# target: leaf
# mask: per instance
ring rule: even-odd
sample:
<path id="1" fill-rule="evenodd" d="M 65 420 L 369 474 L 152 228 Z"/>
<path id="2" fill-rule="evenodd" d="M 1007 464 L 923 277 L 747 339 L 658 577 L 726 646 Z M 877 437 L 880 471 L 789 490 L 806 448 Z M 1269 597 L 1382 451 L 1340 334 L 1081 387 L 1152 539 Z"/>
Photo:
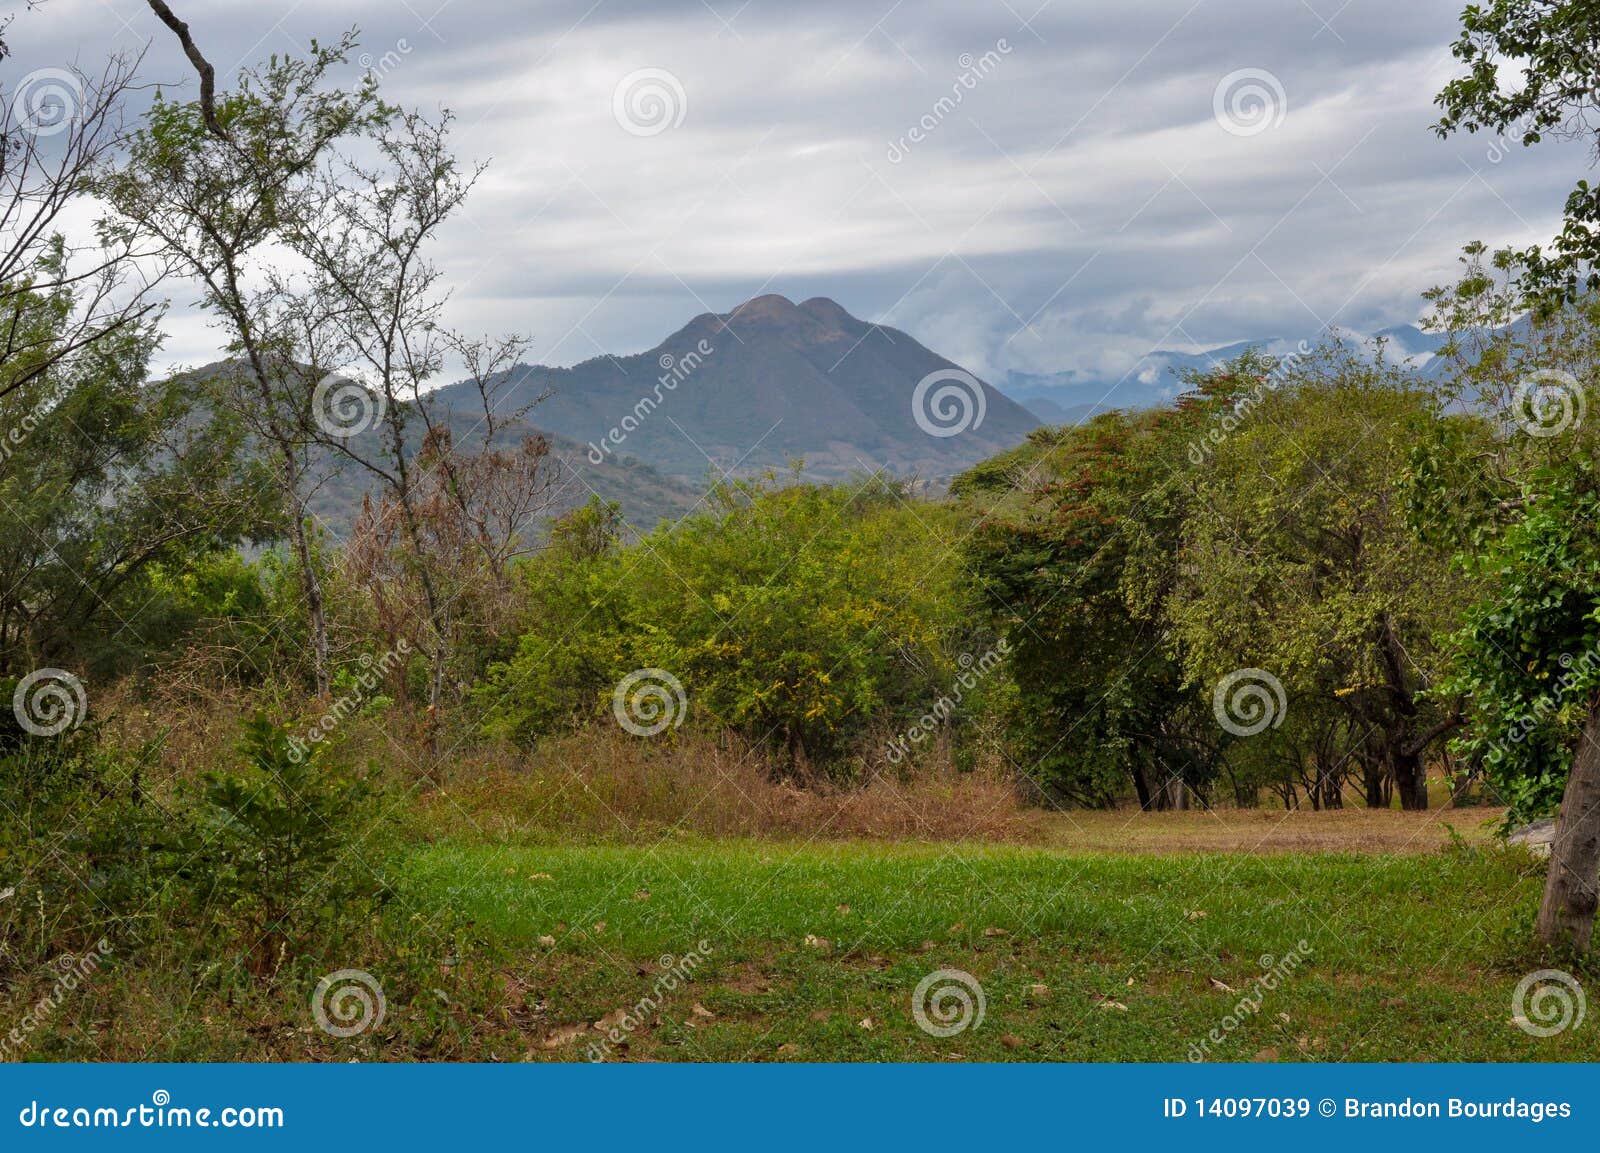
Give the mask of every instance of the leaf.
<path id="1" fill-rule="evenodd" d="M 858 1022 L 858 1026 L 864 1030 L 870 1031 L 874 1029 L 874 1021 L 869 1015 Z"/>
<path id="2" fill-rule="evenodd" d="M 982 935 L 987 938 L 1003 937 L 1008 935 L 1007 931 L 996 927 L 990 926 L 982 930 Z"/>
<path id="3" fill-rule="evenodd" d="M 549 935 L 540 935 L 537 940 L 539 945 L 545 948 L 553 948 L 556 944 L 556 937 Z"/>
<path id="4" fill-rule="evenodd" d="M 1212 988 L 1218 991 L 1229 993 L 1234 993 L 1236 990 L 1231 986 L 1217 978 L 1213 977 L 1208 977 L 1208 981 Z"/>
<path id="5" fill-rule="evenodd" d="M 804 945 L 817 951 L 823 953 L 831 952 L 833 943 L 826 938 L 816 936 L 808 933 L 804 939 Z"/>
<path id="6" fill-rule="evenodd" d="M 1022 1039 L 1014 1034 L 1010 1033 L 1002 1033 L 999 1038 L 1000 1043 L 1007 1049 L 1016 1049 L 1022 1047 L 1023 1043 Z"/>
<path id="7" fill-rule="evenodd" d="M 696 1016 L 708 1019 L 714 1019 L 716 1015 L 705 1007 L 703 1004 L 697 1001 L 692 1006 L 692 1013 Z"/>
<path id="8" fill-rule="evenodd" d="M 560 1027 L 552 1031 L 540 1044 L 542 1049 L 551 1050 L 563 1047 L 572 1043 L 588 1031 L 588 1026 L 582 1024 Z"/>
<path id="9" fill-rule="evenodd" d="M 1274 1046 L 1269 1046 L 1258 1051 L 1254 1056 L 1253 1060 L 1257 1062 L 1271 1062 L 1279 1060 L 1279 1050 Z"/>

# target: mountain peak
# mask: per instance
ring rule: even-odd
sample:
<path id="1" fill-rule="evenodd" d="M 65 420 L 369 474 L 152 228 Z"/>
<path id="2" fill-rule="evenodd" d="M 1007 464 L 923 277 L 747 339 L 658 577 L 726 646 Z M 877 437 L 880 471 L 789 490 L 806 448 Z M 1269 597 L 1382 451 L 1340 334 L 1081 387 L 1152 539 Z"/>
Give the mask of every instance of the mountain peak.
<path id="1" fill-rule="evenodd" d="M 732 320 L 766 319 L 781 320 L 793 319 L 798 310 L 796 305 L 786 297 L 779 294 L 765 294 L 751 299 L 738 306 L 728 314 L 727 319 Z"/>

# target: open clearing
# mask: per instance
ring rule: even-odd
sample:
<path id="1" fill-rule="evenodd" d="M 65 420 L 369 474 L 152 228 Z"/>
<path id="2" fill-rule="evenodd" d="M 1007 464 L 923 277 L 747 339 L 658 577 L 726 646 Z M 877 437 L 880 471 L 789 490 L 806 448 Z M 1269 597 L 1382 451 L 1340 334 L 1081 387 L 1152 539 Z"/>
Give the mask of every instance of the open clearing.
<path id="1" fill-rule="evenodd" d="M 1466 844 L 1443 852 L 1440 822 L 1392 814 L 1307 814 L 1287 820 L 1280 814 L 1076 816 L 1057 834 L 1075 849 L 1002 846 L 670 840 L 655 846 L 492 846 L 446 840 L 411 857 L 402 886 L 402 903 L 420 910 L 450 906 L 504 961 L 501 1042 L 517 1036 L 524 1051 L 495 1052 L 501 1059 L 910 1060 L 1593 1060 L 1600 1058 L 1600 1030 L 1592 1020 L 1548 1039 L 1529 1036 L 1512 1022 L 1511 995 L 1522 975 L 1552 963 L 1527 945 L 1543 871 L 1524 854 Z M 938 969 L 963 970 L 982 987 L 984 1019 L 947 1038 L 929 1035 L 913 1019 L 913 990 Z M 1482 809 L 1459 813 L 1462 834 L 1481 839 Z M 693 956 L 691 979 L 667 989 L 663 975 Z M 1366 852 L 1293 852 L 1337 842 Z"/>

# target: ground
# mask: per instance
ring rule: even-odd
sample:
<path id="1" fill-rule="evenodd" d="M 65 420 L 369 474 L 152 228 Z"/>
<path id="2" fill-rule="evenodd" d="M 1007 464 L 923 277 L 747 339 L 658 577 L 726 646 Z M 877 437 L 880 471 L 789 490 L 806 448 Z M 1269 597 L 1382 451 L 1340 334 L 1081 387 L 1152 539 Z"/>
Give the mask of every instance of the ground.
<path id="1" fill-rule="evenodd" d="M 400 900 L 420 911 L 448 906 L 508 960 L 498 971 L 503 1012 L 525 1043 L 502 1059 L 829 1060 L 1600 1060 L 1600 1027 L 1591 1021 L 1541 1039 L 1514 1024 L 1513 993 L 1525 973 L 1550 966 L 1530 935 L 1543 869 L 1526 854 L 1489 845 L 1485 809 L 1443 813 L 1077 815 L 1052 829 L 1049 846 L 669 839 L 655 846 L 541 846 L 443 840 L 410 858 Z M 912 1007 L 917 985 L 940 970 L 984 1003 L 983 1018 L 946 1037 L 920 1028 Z M 961 1008 L 953 992 L 927 1019 Z"/>

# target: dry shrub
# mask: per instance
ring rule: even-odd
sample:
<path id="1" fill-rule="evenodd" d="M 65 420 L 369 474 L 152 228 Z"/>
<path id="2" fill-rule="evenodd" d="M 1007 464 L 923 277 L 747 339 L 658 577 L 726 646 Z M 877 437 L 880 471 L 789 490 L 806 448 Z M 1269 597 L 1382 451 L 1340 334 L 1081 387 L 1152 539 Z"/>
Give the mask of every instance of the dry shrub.
<path id="1" fill-rule="evenodd" d="M 967 839 L 1035 841 L 1046 835 L 1045 815 L 1026 808 L 1014 783 L 993 772 L 930 771 L 900 779 L 881 775 L 855 787 L 814 781 L 802 789 L 778 774 L 762 753 L 732 738 L 686 733 L 646 741 L 596 729 L 544 743 L 530 754 L 501 749 L 457 762 L 446 787 L 425 799 L 422 813 L 428 833 L 516 841 L 584 838 L 652 842 L 670 830 L 709 836 L 946 841 Z"/>

